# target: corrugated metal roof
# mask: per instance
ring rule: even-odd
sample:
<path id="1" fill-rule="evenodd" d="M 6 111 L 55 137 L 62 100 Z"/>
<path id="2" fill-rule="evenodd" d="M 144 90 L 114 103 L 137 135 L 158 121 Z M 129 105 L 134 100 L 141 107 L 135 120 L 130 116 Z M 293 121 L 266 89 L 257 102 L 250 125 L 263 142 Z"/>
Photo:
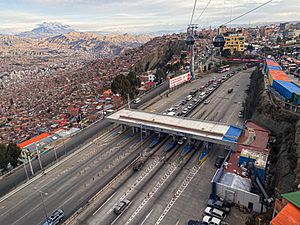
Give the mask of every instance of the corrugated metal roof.
<path id="1" fill-rule="evenodd" d="M 275 216 L 271 222 L 272 225 L 299 225 L 300 223 L 300 209 L 289 203 L 277 214 L 276 218 Z"/>
<path id="2" fill-rule="evenodd" d="M 286 199 L 290 202 L 296 206 L 300 209 L 300 191 L 296 191 L 298 192 L 294 192 L 283 194 L 282 193 L 282 197 Z"/>
<path id="3" fill-rule="evenodd" d="M 42 139 L 47 137 L 51 134 L 47 133 L 42 133 L 42 134 L 32 138 L 17 145 L 21 148 L 23 148 Z"/>
<path id="4" fill-rule="evenodd" d="M 277 82 L 285 88 L 289 90 L 291 92 L 296 93 L 300 95 L 300 86 L 299 86 L 296 84 L 292 82 L 288 82 L 280 80 L 277 80 Z"/>

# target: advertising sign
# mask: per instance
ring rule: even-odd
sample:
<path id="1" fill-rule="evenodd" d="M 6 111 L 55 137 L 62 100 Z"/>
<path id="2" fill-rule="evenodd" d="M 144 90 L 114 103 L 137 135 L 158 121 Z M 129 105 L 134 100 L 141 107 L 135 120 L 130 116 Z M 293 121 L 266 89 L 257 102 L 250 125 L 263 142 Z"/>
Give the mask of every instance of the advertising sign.
<path id="1" fill-rule="evenodd" d="M 170 80 L 170 84 L 169 82 L 170 86 L 168 87 L 172 88 L 184 83 L 189 81 L 191 80 L 191 76 L 189 71 L 188 73 L 175 77 L 171 79 Z"/>

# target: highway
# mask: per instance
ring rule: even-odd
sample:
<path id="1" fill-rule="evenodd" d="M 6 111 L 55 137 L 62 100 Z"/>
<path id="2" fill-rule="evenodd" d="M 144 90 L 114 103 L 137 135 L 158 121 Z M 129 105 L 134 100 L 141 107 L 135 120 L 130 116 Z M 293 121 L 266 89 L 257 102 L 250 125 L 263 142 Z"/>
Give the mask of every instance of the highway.
<path id="1" fill-rule="evenodd" d="M 210 182 L 216 170 L 214 166 L 215 159 L 219 155 L 225 156 L 227 152 L 221 145 L 214 145 L 205 163 L 199 167 L 199 151 L 192 151 L 181 161 L 177 159 L 184 146 L 179 147 L 177 144 L 177 149 L 171 150 L 168 154 L 173 156 L 165 161 L 165 157 L 159 163 L 157 158 L 149 160 L 140 174 L 143 178 L 141 182 L 139 176 L 131 176 L 122 186 L 110 192 L 105 199 L 101 200 L 95 210 L 90 210 L 85 216 L 85 218 L 78 221 L 74 224 L 117 224 L 121 225 L 128 224 L 146 224 L 150 225 L 157 224 L 186 224 L 190 218 L 200 219 L 201 213 L 204 209 L 210 193 Z M 212 101 L 207 105 L 202 104 L 189 116 L 196 118 L 209 110 L 211 113 L 205 119 L 216 121 L 228 122 L 229 121 L 241 125 L 243 120 L 238 117 L 238 113 L 241 108 L 241 103 L 246 96 L 245 91 L 249 82 L 249 77 L 253 69 L 242 71 L 236 77 L 232 77 L 220 86 L 208 99 Z M 131 201 L 130 205 L 121 215 L 117 216 L 111 211 L 117 203 L 124 198 L 124 193 L 128 192 L 129 189 L 132 192 L 125 197 Z M 155 102 L 151 107 L 151 111 L 160 111 L 169 107 L 175 103 L 169 104 L 170 99 L 164 99 L 164 103 Z M 184 90 L 178 91 L 167 98 L 182 99 L 188 94 L 190 89 L 184 92 Z M 233 87 L 234 91 L 230 94 L 226 93 L 229 87 Z M 154 162 L 155 168 L 149 173 L 144 173 L 153 167 Z M 222 74 L 213 74 L 216 76 L 222 76 Z M 163 145 L 160 151 L 163 151 L 164 147 Z"/>
<path id="2" fill-rule="evenodd" d="M 0 224 L 39 224 L 43 221 L 44 215 L 42 200 L 39 193 L 35 188 L 47 193 L 44 197 L 46 208 L 48 214 L 58 208 L 63 208 L 67 218 L 71 215 L 80 207 L 86 204 L 88 200 L 106 185 L 111 179 L 119 174 L 125 168 L 138 157 L 141 150 L 150 157 L 144 167 L 155 166 L 143 179 L 126 197 L 133 200 L 129 208 L 118 218 L 112 213 L 112 207 L 130 188 L 136 181 L 142 171 L 133 173 L 131 168 L 123 174 L 113 186 L 103 193 L 102 199 L 94 205 L 98 211 L 87 212 L 86 217 L 79 220 L 77 224 L 138 224 L 145 219 L 144 224 L 154 224 L 161 215 L 176 190 L 187 176 L 192 168 L 197 164 L 197 152 L 190 154 L 181 161 L 178 160 L 178 156 L 184 146 L 178 146 L 167 154 L 164 154 L 164 143 L 153 150 L 148 149 L 151 137 L 143 141 L 142 147 L 140 143 L 140 134 L 132 135 L 130 129 L 118 135 L 119 127 L 109 132 L 105 132 L 89 143 L 87 147 L 82 147 L 78 150 L 71 153 L 70 158 L 39 178 L 23 189 L 0 203 Z M 195 118 L 208 119 L 224 122 L 232 122 L 236 124 L 241 124 L 242 120 L 237 118 L 237 113 L 240 109 L 240 104 L 245 96 L 244 90 L 252 70 L 242 71 L 224 83 L 210 96 L 211 102 L 207 105 L 200 105 L 191 116 Z M 169 97 L 159 97 L 153 98 L 147 103 L 141 102 L 140 107 L 153 112 L 162 112 L 177 102 L 185 98 L 191 89 L 202 85 L 214 76 L 219 78 L 223 74 L 210 74 L 210 75 L 186 85 L 169 94 Z M 221 146 L 215 146 L 211 155 L 203 166 L 191 181 L 186 190 L 195 187 L 194 181 L 201 180 L 201 184 L 196 185 L 205 189 L 201 194 L 201 201 L 206 202 L 210 188 L 209 179 L 203 180 L 203 176 L 211 178 L 215 170 L 213 165 L 216 155 L 225 153 Z M 199 190 L 195 190 L 191 193 L 183 192 L 181 196 L 188 196 L 183 201 L 194 202 L 187 208 L 183 218 L 188 218 L 195 215 L 199 215 L 199 210 L 191 209 L 192 205 L 199 205 L 195 200 Z M 168 213 L 164 216 L 163 221 L 172 221 L 172 223 L 166 222 L 161 224 L 174 224 L 172 219 L 179 215 L 171 210 L 178 208 L 177 204 L 181 200 L 180 196 Z M 228 86 L 233 86 L 234 92 L 224 101 L 224 92 L 228 90 Z M 161 184 L 147 202 L 143 203 L 147 195 L 154 190 L 156 184 Z M 161 180 L 165 173 L 171 173 L 166 180 Z M 210 110 L 209 117 L 204 114 Z M 141 204 L 145 205 L 139 209 Z"/>

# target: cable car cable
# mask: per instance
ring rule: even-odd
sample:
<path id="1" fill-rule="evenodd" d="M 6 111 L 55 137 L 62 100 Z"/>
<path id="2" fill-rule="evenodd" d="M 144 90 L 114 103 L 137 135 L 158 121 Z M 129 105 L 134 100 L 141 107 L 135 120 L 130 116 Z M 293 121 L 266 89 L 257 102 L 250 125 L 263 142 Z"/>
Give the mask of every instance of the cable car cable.
<path id="1" fill-rule="evenodd" d="M 208 7 L 212 0 L 209 0 L 205 7 L 202 11 L 198 18 L 196 19 L 195 23 L 197 23 L 197 22 L 201 17 Z"/>
<path id="2" fill-rule="evenodd" d="M 190 22 L 190 26 L 192 23 L 194 15 L 197 2 L 197 0 L 195 0 L 192 13 L 191 19 Z"/>
<path id="3" fill-rule="evenodd" d="M 238 16 L 233 19 L 232 19 L 225 23 L 220 25 L 220 26 L 228 24 L 248 14 L 268 4 L 274 0 L 270 0 L 266 2 L 248 11 L 244 13 L 239 16 Z"/>

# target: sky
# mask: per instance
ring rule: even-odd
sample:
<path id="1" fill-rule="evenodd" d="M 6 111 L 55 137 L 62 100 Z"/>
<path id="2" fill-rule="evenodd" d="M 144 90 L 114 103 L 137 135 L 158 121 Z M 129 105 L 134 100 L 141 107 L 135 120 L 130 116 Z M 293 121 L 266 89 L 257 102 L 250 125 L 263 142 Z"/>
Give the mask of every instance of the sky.
<path id="1" fill-rule="evenodd" d="M 172 31 L 185 30 L 190 21 L 194 4 L 194 0 L 0 0 L 0 32 L 4 33 L 28 31 L 34 28 L 39 24 L 46 22 L 58 22 L 69 25 L 76 30 L 81 31 L 125 32 L 140 33 L 160 31 Z M 199 16 L 209 0 L 198 0 L 193 23 L 198 23 L 199 27 L 218 26 L 267 1 L 268 0 L 211 0 L 210 4 L 199 20 Z M 245 24 L 250 25 L 258 23 L 288 21 L 293 21 L 300 20 L 300 0 L 273 0 L 271 3 L 244 17 L 234 22 L 234 24 Z"/>

